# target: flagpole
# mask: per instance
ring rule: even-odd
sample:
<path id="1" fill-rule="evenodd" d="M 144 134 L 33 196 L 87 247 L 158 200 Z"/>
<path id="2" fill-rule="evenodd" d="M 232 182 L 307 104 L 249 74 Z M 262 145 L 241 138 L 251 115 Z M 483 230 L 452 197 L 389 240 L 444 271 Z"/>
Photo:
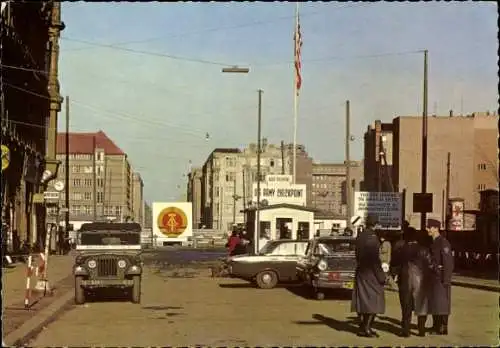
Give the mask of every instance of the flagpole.
<path id="1" fill-rule="evenodd" d="M 294 118 L 293 141 L 293 184 L 297 184 L 296 183 L 297 152 L 297 135 L 298 113 L 298 95 L 296 71 L 294 67 Z M 299 2 L 296 2 L 295 25 L 295 45 L 297 45 L 298 25 L 299 25 L 298 21 L 299 7 Z M 295 48 L 294 56 L 295 56 L 297 48 Z"/>

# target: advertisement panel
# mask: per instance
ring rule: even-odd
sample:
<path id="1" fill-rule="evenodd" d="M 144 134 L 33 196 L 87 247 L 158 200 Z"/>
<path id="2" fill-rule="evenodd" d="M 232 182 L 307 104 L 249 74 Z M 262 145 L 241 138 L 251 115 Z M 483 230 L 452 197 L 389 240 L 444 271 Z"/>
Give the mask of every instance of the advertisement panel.
<path id="1" fill-rule="evenodd" d="M 453 231 L 462 231 L 464 228 L 464 199 L 450 199 L 449 202 L 451 213 L 450 211 L 450 216 L 448 224 L 448 230 Z"/>
<path id="2" fill-rule="evenodd" d="M 183 242 L 193 235 L 192 220 L 192 202 L 153 202 L 152 206 L 153 222 L 153 236 L 156 240 L 156 245 L 162 245 L 163 242 Z"/>
<path id="3" fill-rule="evenodd" d="M 389 228 L 397 228 L 401 226 L 402 212 L 402 194 L 397 192 L 355 192 L 354 203 L 354 216 L 359 217 L 362 225 L 369 214 L 377 217 L 378 222 L 382 227 Z"/>

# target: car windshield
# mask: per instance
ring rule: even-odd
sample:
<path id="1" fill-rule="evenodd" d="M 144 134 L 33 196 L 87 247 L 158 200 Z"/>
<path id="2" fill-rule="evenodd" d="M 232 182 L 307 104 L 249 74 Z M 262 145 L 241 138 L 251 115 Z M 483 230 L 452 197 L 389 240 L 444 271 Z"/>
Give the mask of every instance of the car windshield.
<path id="1" fill-rule="evenodd" d="M 81 233 L 80 242 L 81 245 L 140 245 L 140 234 L 136 232 L 107 231 L 86 231 Z"/>
<path id="2" fill-rule="evenodd" d="M 343 253 L 347 252 L 352 253 L 355 251 L 355 245 L 353 241 L 343 240 L 329 240 L 327 241 L 322 241 L 318 243 L 317 248 L 317 253 L 324 255 L 332 255 L 336 253 Z"/>
<path id="3" fill-rule="evenodd" d="M 270 253 L 281 243 L 271 242 L 273 241 L 268 241 L 260 250 L 258 254 L 261 255 L 265 255 Z"/>

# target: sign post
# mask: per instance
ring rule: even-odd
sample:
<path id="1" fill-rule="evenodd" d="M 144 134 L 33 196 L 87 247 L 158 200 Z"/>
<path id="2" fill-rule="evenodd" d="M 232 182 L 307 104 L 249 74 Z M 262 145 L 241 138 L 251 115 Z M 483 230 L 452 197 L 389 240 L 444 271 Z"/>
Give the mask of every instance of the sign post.
<path id="1" fill-rule="evenodd" d="M 364 224 L 365 219 L 369 215 L 376 217 L 378 223 L 383 228 L 387 228 L 396 229 L 401 228 L 402 222 L 402 194 L 397 192 L 355 192 L 354 201 L 354 215 L 360 217 Z"/>

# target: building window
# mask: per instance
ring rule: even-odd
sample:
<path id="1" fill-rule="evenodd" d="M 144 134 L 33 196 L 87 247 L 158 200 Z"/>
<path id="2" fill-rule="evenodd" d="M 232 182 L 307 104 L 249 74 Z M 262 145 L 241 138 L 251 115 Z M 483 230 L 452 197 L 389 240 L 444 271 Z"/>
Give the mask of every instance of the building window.
<path id="1" fill-rule="evenodd" d="M 96 197 L 97 203 L 103 203 L 104 199 L 104 192 L 97 192 L 97 196 Z"/>
<path id="2" fill-rule="evenodd" d="M 89 174 L 93 173 L 93 167 L 91 166 L 85 166 L 84 165 L 83 170 L 85 174 Z"/>
<path id="3" fill-rule="evenodd" d="M 104 179 L 100 178 L 98 178 L 97 181 L 97 186 L 99 187 L 103 187 L 104 185 Z"/>
<path id="4" fill-rule="evenodd" d="M 81 171 L 81 166 L 79 165 L 73 165 L 72 168 L 72 173 L 80 173 Z"/>
<path id="5" fill-rule="evenodd" d="M 215 193 L 215 197 L 219 197 L 220 193 L 220 189 L 219 187 L 215 187 L 214 189 Z"/>
<path id="6" fill-rule="evenodd" d="M 228 172 L 226 175 L 226 182 L 234 182 L 236 178 L 236 176 L 234 172 Z"/>
<path id="7" fill-rule="evenodd" d="M 92 215 L 93 213 L 93 208 L 90 206 L 85 206 L 84 208 L 86 216 L 87 215 Z"/>
<path id="8" fill-rule="evenodd" d="M 220 210 L 219 203 L 215 203 L 214 210 L 215 210 L 215 214 L 213 215 L 219 216 L 220 212 Z"/>
<path id="9" fill-rule="evenodd" d="M 81 179 L 73 179 L 73 186 L 76 187 L 81 187 L 82 183 Z"/>
<path id="10" fill-rule="evenodd" d="M 115 214 L 116 216 L 120 216 L 122 212 L 122 207 L 120 206 L 115 206 Z"/>
<path id="11" fill-rule="evenodd" d="M 275 166 L 275 162 L 274 159 L 271 159 L 270 162 L 270 167 L 274 167 Z"/>
<path id="12" fill-rule="evenodd" d="M 80 215 L 81 213 L 81 207 L 77 205 L 72 205 L 70 208 L 70 213 L 73 215 Z"/>
<path id="13" fill-rule="evenodd" d="M 484 184 L 480 184 L 477 186 L 477 189 L 478 191 L 482 191 L 486 189 L 486 185 Z"/>
<path id="14" fill-rule="evenodd" d="M 82 194 L 78 192 L 75 192 L 71 194 L 72 200 L 77 201 L 81 201 L 83 197 L 82 198 Z"/>
<path id="15" fill-rule="evenodd" d="M 84 179 L 84 187 L 91 187 L 92 185 L 92 179 Z"/>
<path id="16" fill-rule="evenodd" d="M 226 167 L 235 167 L 236 165 L 236 158 L 232 157 L 226 157 L 225 159 L 225 163 Z"/>
<path id="17" fill-rule="evenodd" d="M 85 192 L 84 195 L 84 200 L 91 200 L 92 198 L 92 193 L 90 192 Z"/>
<path id="18" fill-rule="evenodd" d="M 487 169 L 487 165 L 485 163 L 481 163 L 476 166 L 478 166 L 478 170 L 485 170 Z"/>

